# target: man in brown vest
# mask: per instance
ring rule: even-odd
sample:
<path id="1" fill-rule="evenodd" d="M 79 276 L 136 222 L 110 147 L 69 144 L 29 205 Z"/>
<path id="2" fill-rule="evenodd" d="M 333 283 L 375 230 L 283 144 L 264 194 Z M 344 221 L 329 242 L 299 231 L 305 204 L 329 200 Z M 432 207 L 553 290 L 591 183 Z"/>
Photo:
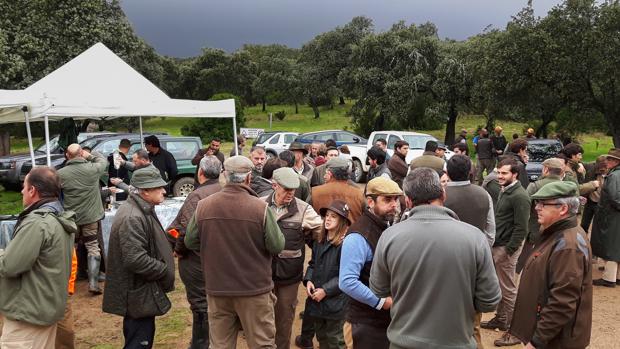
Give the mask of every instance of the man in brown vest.
<path id="1" fill-rule="evenodd" d="M 272 268 L 272 273 L 274 284 L 274 293 L 277 298 L 275 306 L 276 340 L 276 348 L 281 349 L 289 349 L 292 328 L 297 302 L 299 285 L 303 277 L 303 269 L 305 258 L 305 241 L 317 236 L 321 231 L 322 219 L 309 204 L 295 197 L 294 194 L 300 183 L 298 174 L 291 168 L 285 167 L 273 171 L 272 181 L 274 190 L 272 194 L 263 198 L 276 215 L 278 225 L 285 236 L 285 247 L 278 255 L 273 257 Z"/>
<path id="2" fill-rule="evenodd" d="M 311 203 L 315 211 L 319 212 L 321 208 L 328 208 L 332 201 L 338 199 L 346 202 L 349 205 L 351 222 L 353 223 L 361 216 L 364 205 L 364 200 L 363 191 L 353 183 L 349 183 L 349 178 L 351 172 L 349 160 L 340 158 L 331 158 L 326 165 L 327 168 L 325 176 L 326 184 L 318 186 L 312 188 Z"/>
<path id="3" fill-rule="evenodd" d="M 359 219 L 351 227 L 345 238 L 342 246 L 339 282 L 339 288 L 351 298 L 346 318 L 347 323 L 351 324 L 353 348 L 358 349 L 387 349 L 390 345 L 386 332 L 391 320 L 389 310 L 392 304 L 392 297 L 379 298 L 369 288 L 370 271 L 376 247 L 382 233 L 393 221 L 400 203 L 399 198 L 403 192 L 395 182 L 384 177 L 377 177 L 369 182 L 366 189 L 367 208 Z"/>
<path id="4" fill-rule="evenodd" d="M 272 255 L 280 253 L 284 247 L 284 237 L 277 224 L 274 212 L 267 207 L 267 203 L 256 196 L 255 192 L 250 189 L 252 163 L 247 157 L 233 156 L 224 162 L 227 183 L 222 190 L 200 201 L 194 215 L 188 225 L 185 238 L 185 244 L 188 249 L 200 251 L 205 280 L 205 291 L 207 295 L 210 339 L 210 348 L 219 349 L 235 348 L 240 322 L 250 348 L 275 348 L 275 326 L 274 313 L 275 297 L 272 292 L 273 286 L 271 265 Z"/>
<path id="5" fill-rule="evenodd" d="M 469 177 L 471 169 L 471 161 L 466 155 L 454 155 L 447 163 L 447 172 L 450 179 L 445 189 L 446 195 L 446 199 L 443 206 L 455 212 L 460 220 L 476 227 L 485 234 L 490 248 L 493 244 L 495 235 L 495 220 L 491 196 L 482 188 L 471 184 Z M 480 332 L 481 313 L 476 313 L 476 317 L 474 323 L 474 335 L 479 349 L 483 348 Z"/>

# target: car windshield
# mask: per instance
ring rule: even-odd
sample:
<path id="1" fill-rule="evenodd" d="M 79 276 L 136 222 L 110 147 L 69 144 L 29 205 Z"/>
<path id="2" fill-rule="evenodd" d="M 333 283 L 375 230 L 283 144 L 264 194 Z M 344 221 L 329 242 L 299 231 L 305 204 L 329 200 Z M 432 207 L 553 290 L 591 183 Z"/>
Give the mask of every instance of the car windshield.
<path id="1" fill-rule="evenodd" d="M 258 144 L 263 143 L 275 133 L 269 132 L 268 133 L 264 133 L 260 134 L 256 140 L 257 145 Z"/>
<path id="2" fill-rule="evenodd" d="M 92 138 L 87 139 L 80 143 L 80 146 L 83 147 L 88 147 L 86 148 L 94 149 L 94 148 L 101 139 L 96 137 Z M 119 141 L 120 143 L 120 140 Z"/>
<path id="3" fill-rule="evenodd" d="M 558 142 L 554 142 L 550 143 L 529 143 L 527 149 L 528 153 L 530 162 L 542 162 L 547 159 L 553 157 L 559 153 L 562 149 L 562 145 Z"/>
<path id="4" fill-rule="evenodd" d="M 50 146 L 50 152 L 54 152 L 57 150 L 58 146 L 58 137 L 55 137 L 49 140 L 51 141 L 49 142 Z M 45 142 L 37 148 L 36 151 L 45 152 L 46 152 L 46 146 Z"/>
<path id="5" fill-rule="evenodd" d="M 409 148 L 412 149 L 425 149 L 426 143 L 430 140 L 437 141 L 434 137 L 427 135 L 404 135 L 403 137 L 406 142 L 409 143 Z"/>

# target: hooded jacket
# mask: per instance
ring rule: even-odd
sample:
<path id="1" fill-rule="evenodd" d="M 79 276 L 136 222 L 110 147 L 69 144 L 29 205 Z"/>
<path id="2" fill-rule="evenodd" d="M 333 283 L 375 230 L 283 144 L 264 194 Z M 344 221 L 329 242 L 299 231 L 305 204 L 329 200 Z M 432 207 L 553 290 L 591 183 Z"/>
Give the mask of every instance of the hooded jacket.
<path id="1" fill-rule="evenodd" d="M 65 211 L 58 200 L 43 200 L 33 204 L 20 214 L 12 239 L 6 250 L 0 253 L 0 314 L 12 320 L 42 326 L 49 326 L 63 318 L 68 295 L 68 286 L 71 270 L 74 235 L 77 231 L 74 212 Z"/>

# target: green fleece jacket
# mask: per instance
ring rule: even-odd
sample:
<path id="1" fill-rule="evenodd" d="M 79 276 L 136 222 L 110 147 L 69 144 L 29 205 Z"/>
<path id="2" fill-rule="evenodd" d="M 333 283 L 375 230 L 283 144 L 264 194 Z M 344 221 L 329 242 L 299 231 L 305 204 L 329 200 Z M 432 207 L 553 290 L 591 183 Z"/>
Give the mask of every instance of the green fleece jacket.
<path id="1" fill-rule="evenodd" d="M 514 182 L 500 192 L 497 203 L 495 212 L 496 232 L 494 247 L 505 246 L 508 254 L 511 255 L 518 250 L 521 245 L 528 234 L 528 226 L 531 204 L 529 196 L 524 188 L 518 182 Z"/>
<path id="2" fill-rule="evenodd" d="M 59 201 L 51 201 L 37 206 L 40 202 L 32 206 L 21 215 L 11 241 L 6 250 L 0 253 L 0 314 L 12 320 L 42 326 L 49 326 L 63 318 L 68 295 L 68 284 L 70 276 L 74 235 L 77 231 L 74 212 L 64 211 Z"/>
<path id="3" fill-rule="evenodd" d="M 76 212 L 76 225 L 82 225 L 89 224 L 101 220 L 104 216 L 104 210 L 99 187 L 99 179 L 105 172 L 108 164 L 107 159 L 98 153 L 94 152 L 85 159 L 80 157 L 69 160 L 63 168 L 58 171 L 64 197 L 64 205 L 65 209 Z"/>

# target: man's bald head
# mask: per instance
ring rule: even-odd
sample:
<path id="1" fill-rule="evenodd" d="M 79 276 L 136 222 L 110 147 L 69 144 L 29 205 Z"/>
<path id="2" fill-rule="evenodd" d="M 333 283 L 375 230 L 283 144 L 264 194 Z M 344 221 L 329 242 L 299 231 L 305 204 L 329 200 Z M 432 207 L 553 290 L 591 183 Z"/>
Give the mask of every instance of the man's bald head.
<path id="1" fill-rule="evenodd" d="M 79 144 L 74 144 L 76 143 L 72 144 L 67 147 L 66 154 L 68 159 L 73 159 L 77 157 L 81 156 L 82 150 L 82 149 Z"/>

